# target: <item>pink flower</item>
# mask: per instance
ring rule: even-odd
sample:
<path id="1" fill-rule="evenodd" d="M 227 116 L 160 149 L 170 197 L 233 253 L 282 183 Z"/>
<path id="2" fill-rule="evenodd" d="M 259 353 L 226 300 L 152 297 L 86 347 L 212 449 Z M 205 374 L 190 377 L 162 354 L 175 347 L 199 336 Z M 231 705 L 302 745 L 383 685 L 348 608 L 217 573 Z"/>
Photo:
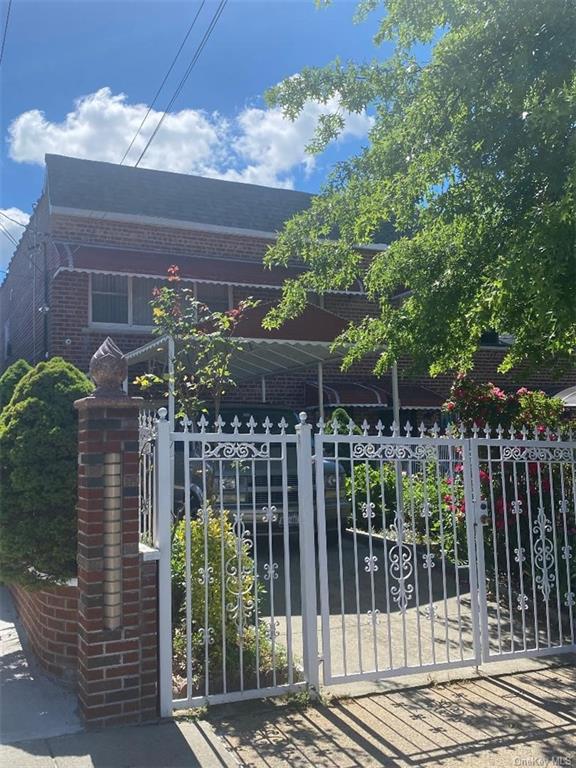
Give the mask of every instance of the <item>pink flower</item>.
<path id="1" fill-rule="evenodd" d="M 529 391 L 526 387 L 522 387 L 518 389 L 516 393 L 518 396 L 522 396 L 527 394 L 530 392 Z"/>

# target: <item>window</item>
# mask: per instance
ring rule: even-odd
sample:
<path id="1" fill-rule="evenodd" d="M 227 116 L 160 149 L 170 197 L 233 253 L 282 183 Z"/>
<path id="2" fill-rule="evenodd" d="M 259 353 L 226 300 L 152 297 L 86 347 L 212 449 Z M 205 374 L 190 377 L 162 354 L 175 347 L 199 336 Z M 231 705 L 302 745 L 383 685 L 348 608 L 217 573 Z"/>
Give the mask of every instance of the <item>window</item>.
<path id="1" fill-rule="evenodd" d="M 215 311 L 224 312 L 231 308 L 230 306 L 228 286 L 226 285 L 214 284 L 196 283 L 196 299 L 207 305 L 211 311 Z"/>
<path id="2" fill-rule="evenodd" d="M 92 278 L 92 322 L 128 324 L 128 278 L 123 276 L 94 274 Z"/>
<path id="3" fill-rule="evenodd" d="M 132 321 L 134 325 L 153 325 L 152 307 L 150 303 L 152 299 L 152 294 L 154 287 L 159 287 L 159 281 L 154 279 L 138 278 L 132 278 L 132 312 L 133 316 Z"/>
<path id="4" fill-rule="evenodd" d="M 115 275 L 91 274 L 91 300 L 92 304 L 91 323 L 117 324 L 141 327 L 151 327 L 153 323 L 152 308 L 150 304 L 154 288 L 165 283 L 162 279 Z M 216 284 L 194 283 L 188 282 L 189 287 L 195 286 L 195 297 L 214 311 L 225 311 L 231 308 L 229 286 Z"/>

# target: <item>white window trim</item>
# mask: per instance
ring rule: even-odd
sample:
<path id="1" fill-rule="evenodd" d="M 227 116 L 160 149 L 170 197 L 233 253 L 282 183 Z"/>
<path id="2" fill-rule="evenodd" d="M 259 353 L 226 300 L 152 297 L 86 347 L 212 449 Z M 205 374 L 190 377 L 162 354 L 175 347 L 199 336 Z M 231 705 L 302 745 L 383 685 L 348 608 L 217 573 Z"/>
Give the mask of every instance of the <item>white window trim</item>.
<path id="1" fill-rule="evenodd" d="M 133 279 L 154 279 L 147 276 L 125 275 L 117 272 L 118 276 L 123 276 L 127 277 L 128 323 L 116 323 L 93 320 L 93 307 L 92 303 L 93 289 L 93 273 L 89 273 L 89 294 L 88 298 L 89 318 L 89 326 L 94 328 L 121 331 L 130 331 L 149 332 L 155 327 L 154 324 L 146 325 L 140 325 L 133 323 Z M 233 309 L 233 297 L 232 286 L 228 286 L 228 309 Z M 192 280 L 192 285 L 195 299 L 197 299 L 198 291 L 198 282 Z"/>

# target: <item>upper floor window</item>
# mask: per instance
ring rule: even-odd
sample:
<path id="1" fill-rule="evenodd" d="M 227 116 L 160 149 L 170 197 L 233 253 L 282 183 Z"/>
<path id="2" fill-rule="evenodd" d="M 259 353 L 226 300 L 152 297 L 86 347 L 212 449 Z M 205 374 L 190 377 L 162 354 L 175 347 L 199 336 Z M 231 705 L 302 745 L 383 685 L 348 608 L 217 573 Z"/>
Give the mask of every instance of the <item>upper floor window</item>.
<path id="1" fill-rule="evenodd" d="M 213 311 L 223 312 L 232 308 L 231 305 L 228 286 L 219 284 L 197 283 L 195 296 L 197 300 L 207 305 Z"/>
<path id="2" fill-rule="evenodd" d="M 160 279 L 117 275 L 91 274 L 91 323 L 117 324 L 141 327 L 151 327 L 153 323 L 151 300 L 154 287 L 160 286 L 164 281 Z M 201 283 L 187 283 L 194 288 L 196 298 L 206 304 L 214 311 L 225 311 L 231 308 L 229 287 L 225 285 Z"/>
<path id="3" fill-rule="evenodd" d="M 92 277 L 92 322 L 128 324 L 129 320 L 128 277 L 124 276 L 95 274 Z"/>

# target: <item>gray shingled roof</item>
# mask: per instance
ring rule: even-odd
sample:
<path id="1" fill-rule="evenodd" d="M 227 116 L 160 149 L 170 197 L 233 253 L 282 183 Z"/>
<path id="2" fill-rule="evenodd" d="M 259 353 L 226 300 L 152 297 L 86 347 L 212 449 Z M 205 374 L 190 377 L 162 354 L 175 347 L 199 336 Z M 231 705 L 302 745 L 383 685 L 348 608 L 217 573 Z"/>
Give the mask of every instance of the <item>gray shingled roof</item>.
<path id="1" fill-rule="evenodd" d="M 183 221 L 276 233 L 292 215 L 308 207 L 313 196 L 308 193 L 147 169 L 46 154 L 48 192 L 51 205 L 84 210 L 148 216 Z"/>

